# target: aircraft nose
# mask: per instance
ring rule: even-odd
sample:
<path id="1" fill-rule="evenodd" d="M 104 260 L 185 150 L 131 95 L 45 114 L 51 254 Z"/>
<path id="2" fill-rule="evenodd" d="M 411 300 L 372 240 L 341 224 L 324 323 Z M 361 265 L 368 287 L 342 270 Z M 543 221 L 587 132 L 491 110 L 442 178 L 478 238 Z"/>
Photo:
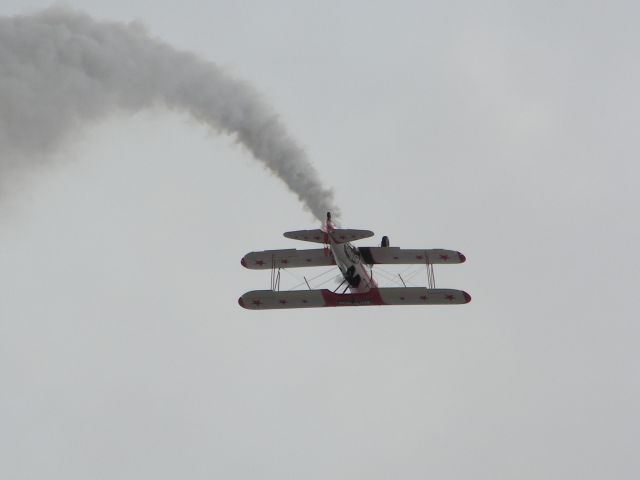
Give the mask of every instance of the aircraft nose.
<path id="1" fill-rule="evenodd" d="M 248 268 L 247 265 L 245 258 L 243 257 L 241 260 L 241 265 L 246 268 Z"/>
<path id="2" fill-rule="evenodd" d="M 466 261 L 466 257 L 461 252 L 457 252 L 459 257 L 460 263 L 464 263 Z"/>

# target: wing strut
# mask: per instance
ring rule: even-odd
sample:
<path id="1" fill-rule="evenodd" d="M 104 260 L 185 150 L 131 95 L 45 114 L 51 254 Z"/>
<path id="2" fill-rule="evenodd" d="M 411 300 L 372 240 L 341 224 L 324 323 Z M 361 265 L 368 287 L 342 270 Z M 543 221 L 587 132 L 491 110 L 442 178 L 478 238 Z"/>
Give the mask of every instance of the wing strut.
<path id="1" fill-rule="evenodd" d="M 281 268 L 276 266 L 276 261 L 275 256 L 272 256 L 271 282 L 271 291 L 280 291 Z"/>
<path id="2" fill-rule="evenodd" d="M 427 280 L 428 288 L 431 289 L 435 289 L 436 287 L 435 276 L 434 270 L 433 263 L 430 262 L 428 253 L 425 250 L 425 262 L 427 273 Z"/>

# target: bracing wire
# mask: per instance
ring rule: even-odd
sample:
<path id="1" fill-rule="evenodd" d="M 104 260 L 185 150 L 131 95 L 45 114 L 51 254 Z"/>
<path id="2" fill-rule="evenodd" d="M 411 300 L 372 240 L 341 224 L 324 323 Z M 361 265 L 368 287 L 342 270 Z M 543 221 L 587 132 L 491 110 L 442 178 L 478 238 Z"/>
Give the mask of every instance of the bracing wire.
<path id="1" fill-rule="evenodd" d="M 294 290 L 311 283 L 317 280 L 330 273 L 334 273 L 335 275 L 335 270 L 337 270 L 337 266 L 324 271 L 313 277 L 306 279 L 290 288 L 289 291 Z M 299 278 L 292 274 L 292 273 L 285 269 L 286 272 L 293 278 L 299 282 Z M 321 286 L 333 280 L 333 278 L 331 278 L 321 283 L 315 287 Z"/>

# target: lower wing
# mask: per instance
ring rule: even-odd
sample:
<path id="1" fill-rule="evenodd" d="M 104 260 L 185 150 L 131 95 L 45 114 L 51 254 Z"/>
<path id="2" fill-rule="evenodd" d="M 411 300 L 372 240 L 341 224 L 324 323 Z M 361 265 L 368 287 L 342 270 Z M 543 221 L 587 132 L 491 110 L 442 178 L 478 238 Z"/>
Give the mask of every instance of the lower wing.
<path id="1" fill-rule="evenodd" d="M 471 298 L 469 294 L 461 290 L 449 289 L 428 289 L 421 287 L 375 288 L 363 293 L 354 293 L 338 294 L 326 289 L 318 290 L 281 291 L 261 290 L 247 292 L 239 299 L 239 303 L 243 308 L 256 310 L 302 308 L 352 306 L 391 305 L 443 305 L 464 304 L 470 302 Z"/>

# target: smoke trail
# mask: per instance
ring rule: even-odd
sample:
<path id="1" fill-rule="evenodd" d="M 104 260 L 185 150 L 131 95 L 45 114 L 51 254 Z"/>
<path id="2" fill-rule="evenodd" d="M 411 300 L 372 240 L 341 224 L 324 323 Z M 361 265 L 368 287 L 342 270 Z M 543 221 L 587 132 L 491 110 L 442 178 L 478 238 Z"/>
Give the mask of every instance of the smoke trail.
<path id="1" fill-rule="evenodd" d="M 215 64 L 201 60 L 192 54 L 179 51 L 147 34 L 139 25 L 97 21 L 84 14 L 64 8 L 54 7 L 37 14 L 11 17 L 0 17 L 0 174 L 9 167 L 10 158 L 20 157 L 23 161 L 52 151 L 74 131 L 88 121 L 97 119 L 120 109 L 133 111 L 157 105 L 186 112 L 199 121 L 220 132 L 231 134 L 271 171 L 286 183 L 288 187 L 318 219 L 323 220 L 326 211 L 337 212 L 331 192 L 323 187 L 314 168 L 301 148 L 292 140 L 276 115 L 248 85 L 230 76 Z"/>

